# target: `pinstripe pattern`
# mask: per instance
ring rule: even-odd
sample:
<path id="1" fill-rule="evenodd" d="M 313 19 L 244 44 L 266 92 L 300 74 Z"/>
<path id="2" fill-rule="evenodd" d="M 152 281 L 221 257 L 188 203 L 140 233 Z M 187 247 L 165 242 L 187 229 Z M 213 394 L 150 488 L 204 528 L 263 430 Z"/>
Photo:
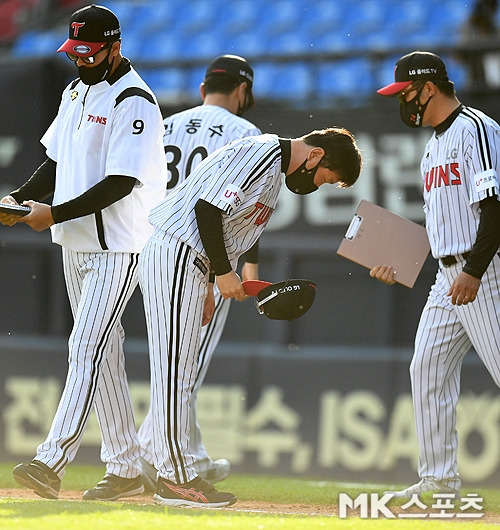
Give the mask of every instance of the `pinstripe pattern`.
<path id="1" fill-rule="evenodd" d="M 103 437 L 103 460 L 108 463 L 107 472 L 133 479 L 140 471 L 140 465 L 137 460 L 138 443 L 124 365 L 123 345 L 124 335 L 120 320 L 127 303 L 137 285 L 137 273 L 138 255 L 121 253 L 82 253 L 63 248 L 63 265 L 70 303 L 75 322 L 69 341 L 69 370 L 64 390 L 47 439 L 37 450 L 37 459 L 45 463 L 61 476 L 66 465 L 73 460 L 80 445 L 84 429 L 93 406 L 95 406 Z"/>
<path id="2" fill-rule="evenodd" d="M 463 267 L 463 262 L 448 268 L 443 268 L 438 271 L 435 282 L 421 316 L 415 340 L 415 353 L 410 369 L 418 439 L 420 448 L 419 473 L 420 477 L 433 477 L 446 482 L 450 486 L 460 490 L 457 461 L 458 440 L 456 429 L 456 411 L 460 390 L 460 372 L 464 355 L 473 347 L 483 362 L 496 383 L 500 387 L 500 258 L 496 255 L 482 279 L 482 285 L 474 303 L 460 306 L 453 306 L 447 293 L 454 279 Z"/>
<path id="3" fill-rule="evenodd" d="M 497 172 L 499 166 L 500 140 L 500 128 L 493 120 L 478 110 L 465 107 L 449 128 L 441 135 L 433 135 L 426 147 L 421 166 L 424 189 L 424 196 L 426 215 L 426 224 L 433 256 L 437 258 L 449 255 L 455 255 L 470 251 L 475 241 L 479 222 L 479 201 L 489 196 L 494 192 L 500 196 Z M 483 190 L 476 186 L 477 176 L 486 173 L 494 176 Z"/>
<path id="4" fill-rule="evenodd" d="M 188 178 L 152 210 L 149 219 L 152 224 L 165 232 L 173 234 L 207 258 L 197 228 L 194 206 L 200 198 L 224 211 L 226 215 L 222 216 L 225 241 L 229 260 L 235 270 L 239 256 L 251 247 L 259 237 L 271 215 L 276 204 L 282 181 L 281 172 L 281 152 L 277 136 L 267 134 L 247 139 L 237 140 L 229 144 L 227 149 L 217 151 L 208 157 L 202 165 L 198 165 Z M 240 205 L 235 207 L 223 197 L 230 184 L 243 192 L 244 196 Z"/>
<path id="5" fill-rule="evenodd" d="M 189 410 L 192 392 L 196 379 L 202 315 L 208 279 L 193 262 L 199 255 L 184 243 L 173 236 L 162 241 L 152 237 L 141 254 L 139 278 L 144 299 L 151 365 L 151 410 L 155 435 L 152 446 L 155 465 L 161 476 L 177 483 L 185 483 L 197 477 L 193 465 L 196 458 L 189 452 Z"/>
<path id="6" fill-rule="evenodd" d="M 415 339 L 415 351 L 410 370 L 419 449 L 419 474 L 421 478 L 429 477 L 440 481 L 459 491 L 461 483 L 457 461 L 458 439 L 456 428 L 456 413 L 460 392 L 460 375 L 463 358 L 471 347 L 476 351 L 496 383 L 500 387 L 500 258 L 496 254 L 482 278 L 475 302 L 464 305 L 452 305 L 448 292 L 455 279 L 462 270 L 465 262 L 461 259 L 449 269 L 441 265 L 421 316 Z M 421 166 L 425 200 L 426 224 L 433 256 L 438 258 L 450 255 L 457 256 L 471 250 L 476 240 L 480 217 L 479 201 L 499 192 L 497 172 L 499 166 L 500 130 L 498 124 L 478 110 L 464 107 L 448 129 L 438 135 L 434 134 L 427 144 Z"/>
<path id="7" fill-rule="evenodd" d="M 241 138 L 260 134 L 260 130 L 248 121 L 219 106 L 204 104 L 170 116 L 164 120 L 165 131 L 164 138 L 164 143 L 169 173 L 168 187 L 170 191 L 186 179 L 196 165 L 209 154 L 233 140 Z"/>
<path id="8" fill-rule="evenodd" d="M 222 219 L 225 246 L 233 268 L 236 269 L 239 257 L 251 247 L 261 234 L 275 207 L 282 181 L 281 164 L 281 150 L 277 135 L 261 135 L 234 141 L 225 148 L 215 151 L 151 212 L 150 221 L 158 228 L 141 254 L 139 273 L 145 303 L 152 376 L 151 414 L 153 418 L 153 462 L 160 476 L 178 483 L 184 483 L 196 477 L 196 456 L 189 446 L 189 408 L 198 370 L 196 365 L 200 354 L 200 335 L 204 299 L 207 287 L 209 262 L 198 232 L 194 206 L 200 198 L 223 210 Z M 178 261 L 184 247 L 191 251 L 190 259 L 182 266 Z M 195 257 L 205 262 L 208 268 L 204 273 L 192 263 Z M 175 383 L 175 392 L 170 392 Z"/>
<path id="9" fill-rule="evenodd" d="M 248 121 L 219 106 L 209 105 L 205 104 L 174 114 L 164 120 L 165 130 L 164 143 L 169 172 L 168 188 L 170 192 L 187 178 L 196 164 L 208 155 L 232 140 L 261 134 L 260 130 Z M 197 375 L 189 413 L 190 432 L 189 439 L 189 449 L 195 458 L 194 468 L 198 471 L 205 471 L 212 461 L 203 443 L 200 427 L 197 421 L 196 410 L 197 393 L 203 381 L 213 354 L 222 333 L 227 317 L 231 301 L 222 299 L 216 285 L 214 291 L 216 308 L 210 323 L 202 328 L 201 333 Z M 152 447 L 153 429 L 151 411 L 150 409 L 138 431 L 142 457 L 149 463 L 155 462 Z"/>

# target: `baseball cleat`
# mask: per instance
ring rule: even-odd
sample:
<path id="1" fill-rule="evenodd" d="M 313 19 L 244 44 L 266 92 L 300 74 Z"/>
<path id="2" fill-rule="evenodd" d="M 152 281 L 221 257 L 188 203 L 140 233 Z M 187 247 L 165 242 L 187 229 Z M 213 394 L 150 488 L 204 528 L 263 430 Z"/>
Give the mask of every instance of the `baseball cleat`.
<path id="1" fill-rule="evenodd" d="M 220 492 L 211 484 L 199 477 L 185 484 L 179 485 L 161 477 L 158 480 L 157 492 L 154 496 L 153 503 L 164 506 L 182 506 L 191 507 L 214 508 L 228 506 L 234 504 L 237 499 L 232 493 Z"/>
<path id="2" fill-rule="evenodd" d="M 142 477 L 140 474 L 138 477 L 131 479 L 121 477 L 111 474 L 106 474 L 100 482 L 90 490 L 85 491 L 82 498 L 86 500 L 112 501 L 140 494 L 144 492 L 144 487 L 142 483 Z"/>
<path id="3" fill-rule="evenodd" d="M 423 478 L 420 482 L 400 491 L 387 491 L 383 494 L 392 494 L 394 498 L 410 499 L 415 495 L 419 495 L 423 493 L 442 493 L 453 494 L 458 501 L 461 497 L 459 491 L 455 489 L 445 485 L 438 481 L 430 478 Z"/>
<path id="4" fill-rule="evenodd" d="M 21 485 L 33 490 L 38 496 L 49 499 L 58 499 L 61 481 L 54 471 L 42 462 L 34 460 L 30 462 L 17 465 L 13 470 L 13 478 Z"/>
<path id="5" fill-rule="evenodd" d="M 218 460 L 211 461 L 208 467 L 202 471 L 197 469 L 198 476 L 212 484 L 223 480 L 229 476 L 231 466 L 229 461 L 225 459 L 216 459 Z"/>

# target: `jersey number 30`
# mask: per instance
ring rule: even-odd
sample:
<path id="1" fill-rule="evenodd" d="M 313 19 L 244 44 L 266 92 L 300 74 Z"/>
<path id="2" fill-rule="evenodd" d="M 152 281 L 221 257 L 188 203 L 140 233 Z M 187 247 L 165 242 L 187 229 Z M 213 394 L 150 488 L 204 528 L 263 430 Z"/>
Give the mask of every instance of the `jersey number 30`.
<path id="1" fill-rule="evenodd" d="M 170 178 L 167 185 L 167 189 L 172 189 L 180 182 L 187 178 L 191 172 L 192 168 L 208 156 L 208 150 L 203 146 L 198 146 L 191 152 L 184 163 L 183 154 L 180 148 L 174 145 L 168 145 L 164 147 L 167 158 L 167 167 L 170 174 Z M 184 164 L 184 173 L 182 176 L 179 167 L 178 166 Z"/>

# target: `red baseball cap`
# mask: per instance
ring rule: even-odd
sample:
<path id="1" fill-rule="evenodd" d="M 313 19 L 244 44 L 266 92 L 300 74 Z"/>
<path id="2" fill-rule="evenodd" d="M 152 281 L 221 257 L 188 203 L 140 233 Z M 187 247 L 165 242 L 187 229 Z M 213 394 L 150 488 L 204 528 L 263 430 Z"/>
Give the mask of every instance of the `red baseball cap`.
<path id="1" fill-rule="evenodd" d="M 384 96 L 392 96 L 403 90 L 417 80 L 434 81 L 447 81 L 449 80 L 445 65 L 442 59 L 437 55 L 431 52 L 415 51 L 400 58 L 396 63 L 394 71 L 395 82 L 379 89 L 377 93 Z"/>
<path id="2" fill-rule="evenodd" d="M 77 11 L 71 16 L 69 27 L 69 37 L 56 52 L 65 52 L 85 57 L 96 54 L 105 44 L 119 40 L 121 36 L 121 31 L 119 21 L 113 12 L 105 7 L 93 4 Z"/>

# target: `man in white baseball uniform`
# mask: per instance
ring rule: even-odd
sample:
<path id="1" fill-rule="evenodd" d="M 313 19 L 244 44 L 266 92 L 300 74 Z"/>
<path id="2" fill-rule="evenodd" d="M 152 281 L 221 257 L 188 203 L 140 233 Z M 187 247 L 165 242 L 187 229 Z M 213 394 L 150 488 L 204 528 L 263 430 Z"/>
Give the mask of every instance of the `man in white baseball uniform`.
<path id="1" fill-rule="evenodd" d="M 462 361 L 472 346 L 495 381 L 500 387 L 500 192 L 499 188 L 500 154 L 500 126 L 479 110 L 460 104 L 441 57 L 429 52 L 416 51 L 400 58 L 396 63 L 394 83 L 380 89 L 378 93 L 385 96 L 397 96 L 400 102 L 400 114 L 403 122 L 411 127 L 431 126 L 435 130 L 426 146 L 421 165 L 426 226 L 433 256 L 439 263 L 436 279 L 422 313 L 416 334 L 414 354 L 410 369 L 416 428 L 419 445 L 419 483 L 394 493 L 396 497 L 407 498 L 426 492 L 450 493 L 459 499 L 461 483 L 458 468 L 456 419 Z M 371 269 L 370 275 L 389 284 L 394 283 L 394 270 L 389 264 Z"/>
<path id="2" fill-rule="evenodd" d="M 290 140 L 268 134 L 235 140 L 211 154 L 193 170 L 189 177 L 152 210 L 149 219 L 156 229 L 140 256 L 139 279 L 144 299 L 150 356 L 154 464 L 158 472 L 158 483 L 154 502 L 161 505 L 176 505 L 216 507 L 230 505 L 236 501 L 234 494 L 217 491 L 214 486 L 199 476 L 195 468 L 195 456 L 190 451 L 190 403 L 198 371 L 197 359 L 202 326 L 209 322 L 214 312 L 214 278 L 222 298 L 244 300 L 246 296 L 240 278 L 236 272 L 238 260 L 258 239 L 274 211 L 284 175 L 287 186 L 293 193 L 304 194 L 311 193 L 326 183 L 347 187 L 353 185 L 360 173 L 361 156 L 352 135 L 343 128 L 330 128 Z"/>
<path id="3" fill-rule="evenodd" d="M 162 140 L 163 132 L 162 115 L 153 93 L 121 54 L 120 25 L 115 15 L 108 8 L 92 5 L 76 11 L 71 17 L 68 38 L 58 51 L 65 52 L 78 69 L 79 77 L 64 90 L 57 116 L 41 140 L 46 149 L 47 159 L 25 184 L 1 201 L 15 204 L 22 203 L 31 206 L 31 213 L 24 217 L 0 215 L 0 222 L 8 226 L 21 221 L 37 231 L 51 227 L 53 242 L 61 245 L 66 286 L 75 323 L 69 341 L 69 367 L 65 387 L 49 433 L 31 462 L 16 466 L 13 472 L 15 480 L 45 498 L 57 498 L 65 468 L 76 456 L 91 409 L 95 408 L 103 439 L 101 456 L 106 465 L 106 475 L 96 486 L 84 493 L 83 498 L 89 500 L 113 500 L 143 492 L 138 441 L 124 364 L 122 314 L 137 284 L 138 256 L 153 230 L 147 219 L 152 207 L 164 196 L 167 176 Z M 53 194 L 52 206 L 39 202 Z"/>
<path id="4" fill-rule="evenodd" d="M 240 116 L 254 105 L 252 89 L 254 73 L 247 61 L 242 57 L 231 55 L 223 55 L 213 60 L 208 67 L 200 89 L 203 104 L 175 114 L 164 120 L 165 129 L 164 140 L 165 151 L 169 173 L 168 191 L 172 191 L 189 176 L 193 167 L 215 150 L 235 139 L 261 134 L 260 129 Z M 213 318 L 201 331 L 198 371 L 190 405 L 190 451 L 195 457 L 194 466 L 199 476 L 212 483 L 220 481 L 228 476 L 230 469 L 230 462 L 226 459 L 212 460 L 202 442 L 201 430 L 196 418 L 196 404 L 198 391 L 203 382 L 212 356 L 221 336 L 229 312 L 230 299 L 224 299 L 214 287 L 215 309 Z M 152 418 L 150 410 L 138 432 L 141 449 L 144 487 L 149 491 L 156 491 L 156 481 L 157 473 L 152 452 Z M 258 242 L 244 255 L 245 261 L 241 271 L 243 280 L 258 280 Z"/>

